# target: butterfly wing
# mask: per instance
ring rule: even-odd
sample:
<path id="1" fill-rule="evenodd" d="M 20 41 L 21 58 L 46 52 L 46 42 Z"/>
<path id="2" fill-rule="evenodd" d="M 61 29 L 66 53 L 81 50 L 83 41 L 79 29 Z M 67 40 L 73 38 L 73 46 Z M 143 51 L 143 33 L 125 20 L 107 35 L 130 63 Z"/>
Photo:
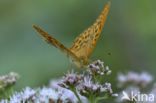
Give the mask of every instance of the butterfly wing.
<path id="1" fill-rule="evenodd" d="M 92 52 L 96 44 L 101 32 L 105 22 L 107 16 L 109 11 L 110 3 L 109 1 L 108 3 L 100 15 L 96 20 L 94 24 L 92 26 L 87 29 L 76 38 L 74 42 L 70 48 L 70 49 L 76 56 L 82 58 L 80 57 L 88 59 Z"/>
<path id="2" fill-rule="evenodd" d="M 38 32 L 39 32 L 40 35 L 43 36 L 48 43 L 53 46 L 66 53 L 72 60 L 79 61 L 78 57 L 75 55 L 67 48 L 60 42 L 51 36 L 47 33 L 42 30 L 38 27 L 34 25 L 33 24 L 33 28 Z"/>

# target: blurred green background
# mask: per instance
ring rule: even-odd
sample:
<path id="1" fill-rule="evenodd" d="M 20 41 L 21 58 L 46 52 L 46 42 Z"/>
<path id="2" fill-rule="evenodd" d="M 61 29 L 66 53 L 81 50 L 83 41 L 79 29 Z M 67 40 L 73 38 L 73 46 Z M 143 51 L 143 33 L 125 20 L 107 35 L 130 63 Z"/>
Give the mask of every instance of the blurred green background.
<path id="1" fill-rule="evenodd" d="M 108 0 L 0 0 L 0 75 L 6 74 L 12 71 L 19 73 L 21 77 L 16 86 L 16 89 L 20 89 L 26 86 L 36 87 L 48 84 L 49 80 L 52 78 L 57 78 L 61 76 L 69 69 L 70 65 L 69 61 L 66 55 L 61 52 L 55 48 L 48 45 L 36 31 L 32 27 L 32 23 L 38 26 L 55 37 L 58 40 L 68 47 L 71 45 L 74 40 L 82 31 L 90 26 L 95 20 L 101 12 L 105 6 Z M 135 71 L 147 71 L 153 75 L 156 75 L 156 53 L 156 11 L 155 0 L 112 0 L 111 5 L 110 11 L 102 33 L 100 38 L 91 56 L 92 60 L 100 59 L 104 61 L 107 66 L 108 64 L 113 73 L 108 78 L 111 83 L 115 84 L 116 78 L 118 72 Z M 111 52 L 112 56 L 102 56 L 104 54 L 108 54 L 106 53 Z M 97 56 L 101 56 L 99 58 L 93 58 Z"/>

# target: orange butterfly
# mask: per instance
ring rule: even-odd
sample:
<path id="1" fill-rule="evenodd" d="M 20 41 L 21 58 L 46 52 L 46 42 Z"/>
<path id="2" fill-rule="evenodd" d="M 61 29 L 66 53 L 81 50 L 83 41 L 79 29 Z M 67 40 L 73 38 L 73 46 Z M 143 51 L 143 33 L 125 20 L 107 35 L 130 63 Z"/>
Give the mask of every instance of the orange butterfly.
<path id="1" fill-rule="evenodd" d="M 77 66 L 81 68 L 86 66 L 89 62 L 89 57 L 91 54 L 96 44 L 101 32 L 105 22 L 107 16 L 109 11 L 110 3 L 109 1 L 106 6 L 100 15 L 92 26 L 87 29 L 77 37 L 70 48 L 69 50 L 67 47 L 66 47 L 60 42 L 53 37 L 51 36 L 50 35 L 39 28 L 37 26 L 33 25 L 33 28 L 37 30 L 41 35 L 42 36 L 46 39 L 47 42 L 48 40 L 48 43 L 64 52 L 65 52 L 72 62 L 76 64 Z"/>

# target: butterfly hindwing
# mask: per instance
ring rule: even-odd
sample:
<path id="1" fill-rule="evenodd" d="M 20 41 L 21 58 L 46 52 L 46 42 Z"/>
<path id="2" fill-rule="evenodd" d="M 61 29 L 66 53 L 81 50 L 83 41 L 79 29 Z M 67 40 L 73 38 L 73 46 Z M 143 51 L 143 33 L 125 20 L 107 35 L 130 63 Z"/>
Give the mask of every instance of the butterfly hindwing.
<path id="1" fill-rule="evenodd" d="M 109 1 L 105 8 L 97 19 L 93 25 L 79 35 L 75 40 L 70 49 L 76 56 L 85 58 L 89 58 L 89 57 L 93 50 L 97 42 L 103 27 L 107 16 L 108 14 L 109 9 L 110 5 L 110 3 Z"/>

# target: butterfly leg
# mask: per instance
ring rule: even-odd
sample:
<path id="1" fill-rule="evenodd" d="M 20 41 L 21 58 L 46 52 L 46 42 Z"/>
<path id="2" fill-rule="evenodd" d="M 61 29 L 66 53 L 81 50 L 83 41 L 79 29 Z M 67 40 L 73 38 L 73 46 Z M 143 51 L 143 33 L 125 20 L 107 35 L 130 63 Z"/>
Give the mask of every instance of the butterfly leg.
<path id="1" fill-rule="evenodd" d="M 72 72 L 72 67 L 73 67 L 72 63 L 70 63 L 69 71 Z"/>

